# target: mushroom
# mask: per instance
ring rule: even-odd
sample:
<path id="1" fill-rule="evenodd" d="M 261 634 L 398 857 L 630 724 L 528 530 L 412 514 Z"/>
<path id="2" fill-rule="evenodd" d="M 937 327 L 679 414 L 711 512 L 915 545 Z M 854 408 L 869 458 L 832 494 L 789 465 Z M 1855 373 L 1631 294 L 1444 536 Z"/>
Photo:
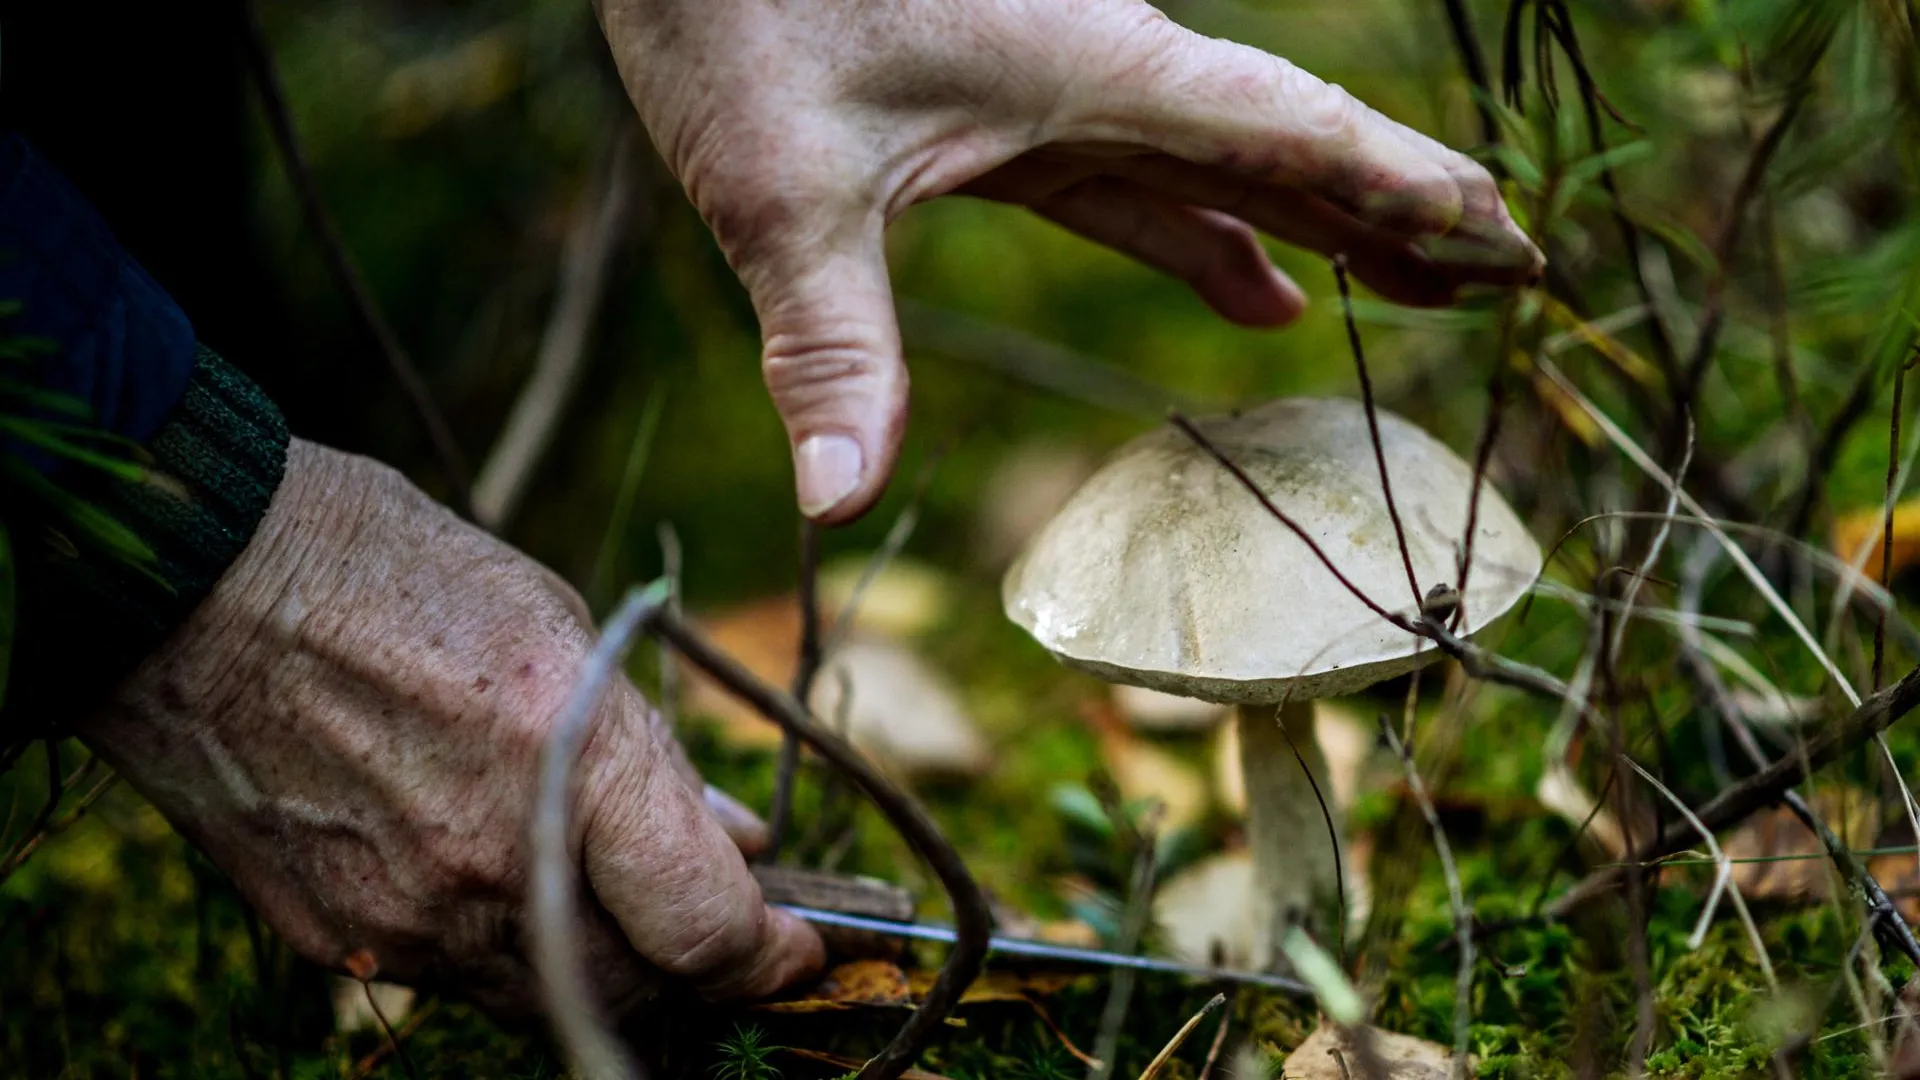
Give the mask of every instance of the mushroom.
<path id="1" fill-rule="evenodd" d="M 1061 661 L 1105 680 L 1235 706 L 1248 807 L 1248 841 L 1254 858 L 1257 959 L 1270 960 L 1285 928 L 1299 923 L 1321 933 L 1336 925 L 1336 849 L 1302 760 L 1331 804 L 1326 765 L 1315 740 L 1313 699 L 1348 694 L 1412 670 L 1437 655 L 1435 649 L 1371 612 L 1225 469 L 1178 430 L 1164 426 L 1125 445 L 1068 500 L 1007 573 L 1002 589 L 1005 612 Z M 1365 411 L 1356 401 L 1291 397 L 1198 423 L 1198 428 L 1316 543 L 1354 586 L 1388 610 L 1413 611 L 1416 605 L 1381 485 Z M 1452 585 L 1473 482 L 1471 468 L 1444 445 L 1401 417 L 1379 411 L 1380 438 L 1418 590 Z M 1541 553 L 1512 510 L 1491 489 L 1482 487 L 1461 631 L 1483 628 L 1524 594 L 1541 566 Z"/>

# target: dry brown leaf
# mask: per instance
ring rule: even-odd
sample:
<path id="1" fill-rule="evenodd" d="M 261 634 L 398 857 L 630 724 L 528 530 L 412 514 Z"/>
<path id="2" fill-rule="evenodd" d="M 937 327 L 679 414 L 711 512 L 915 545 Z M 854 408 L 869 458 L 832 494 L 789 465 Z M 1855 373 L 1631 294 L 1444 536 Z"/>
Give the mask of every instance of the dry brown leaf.
<path id="1" fill-rule="evenodd" d="M 1851 561 L 1862 544 L 1870 542 L 1872 547 L 1864 568 L 1867 577 L 1881 582 L 1881 547 L 1884 537 L 1884 523 L 1881 519 L 1880 508 L 1876 506 L 1846 513 L 1836 518 L 1830 534 L 1830 548 L 1839 559 Z M 1895 504 L 1892 516 L 1891 572 L 1896 576 L 1920 560 L 1920 497 Z"/>
<path id="2" fill-rule="evenodd" d="M 861 1060 L 801 1048 L 783 1047 L 784 1051 L 795 1056 L 852 1072 L 860 1070 L 866 1063 Z M 918 1069 L 910 1068 L 901 1074 L 902 1080 L 948 1080 L 945 1077 Z"/>
<path id="3" fill-rule="evenodd" d="M 1819 838 L 1785 807 L 1775 807 L 1752 815 L 1721 843 L 1727 857 L 1737 860 L 1799 855 L 1798 859 L 1764 862 L 1734 862 L 1732 881 L 1748 899 L 1811 903 L 1826 898 L 1832 871 Z M 1849 846 L 1864 846 L 1876 834 L 1879 814 L 1875 801 L 1859 791 L 1827 787 L 1815 793 L 1809 804 Z M 1697 876 L 1704 887 L 1711 883 L 1710 871 Z M 1913 870 L 1913 859 L 1905 859 L 1908 871 Z"/>
<path id="4" fill-rule="evenodd" d="M 1356 1042 L 1362 1031 L 1380 1068 L 1374 1073 L 1374 1080 L 1449 1080 L 1452 1055 L 1449 1049 L 1415 1037 L 1368 1027 L 1359 1031 L 1324 1025 L 1317 1028 L 1283 1063 L 1282 1074 L 1288 1080 L 1346 1080 L 1350 1076 L 1366 1075 L 1357 1061 L 1361 1049 Z M 1470 1062 L 1469 1076 L 1475 1068 Z"/>
<path id="5" fill-rule="evenodd" d="M 1055 972 L 1025 973 L 1003 970 L 991 970 L 982 974 L 962 995 L 959 1004 L 1004 1003 L 1026 1002 L 1033 996 L 1045 996 L 1057 993 L 1081 976 Z M 915 998 L 924 998 L 938 976 L 937 970 L 921 969 L 907 974 L 908 983 Z"/>
<path id="6" fill-rule="evenodd" d="M 1562 763 L 1555 762 L 1550 764 L 1536 785 L 1535 796 L 1541 805 L 1577 828 L 1584 827 L 1587 835 L 1597 842 L 1612 859 L 1624 859 L 1627 848 L 1624 830 L 1610 808 L 1599 807 L 1595 799 L 1582 785 L 1571 769 Z"/>
<path id="7" fill-rule="evenodd" d="M 752 1007 L 760 1011 L 788 1014 L 800 1014 L 866 1007 L 905 1007 L 913 1004 L 913 993 L 907 974 L 898 966 L 888 961 L 868 959 L 849 962 L 834 967 L 816 984 L 797 998 L 761 1003 Z"/>

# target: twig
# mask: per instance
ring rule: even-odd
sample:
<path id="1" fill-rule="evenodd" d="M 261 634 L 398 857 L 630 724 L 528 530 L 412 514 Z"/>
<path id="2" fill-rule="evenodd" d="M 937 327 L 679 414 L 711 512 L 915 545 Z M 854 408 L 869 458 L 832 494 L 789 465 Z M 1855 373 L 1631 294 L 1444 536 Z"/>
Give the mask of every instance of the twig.
<path id="1" fill-rule="evenodd" d="M 1689 409 L 1715 353 L 1725 315 L 1729 265 L 1737 247 L 1752 202 L 1761 189 L 1767 171 L 1785 135 L 1811 93 L 1811 66 L 1816 66 L 1825 50 L 1824 44 L 1813 55 L 1809 70 L 1802 76 L 1780 113 L 1752 148 L 1742 174 L 1727 205 L 1727 214 L 1715 246 L 1716 267 L 1709 283 L 1695 346 L 1684 372 L 1684 382 L 1677 390 L 1677 408 Z"/>
<path id="2" fill-rule="evenodd" d="M 1846 396 L 1807 451 L 1808 464 L 1799 490 L 1793 501 L 1783 531 L 1792 536 L 1799 536 L 1805 533 L 1821 500 L 1826 480 L 1843 444 L 1853 428 L 1872 410 L 1879 374 L 1874 364 L 1861 365 Z"/>
<path id="3" fill-rule="evenodd" d="M 586 367 L 587 347 L 604 298 L 609 267 L 624 235 L 634 204 L 635 123 L 628 122 L 615 132 L 596 170 L 594 189 L 575 215 L 563 246 L 556 295 L 530 375 L 472 486 L 472 509 L 476 523 L 497 533 L 513 519 L 553 439 Z"/>
<path id="4" fill-rule="evenodd" d="M 1221 1019 L 1201 1069 L 1196 1080 L 1209 1080 L 1223 1050 L 1231 1025 L 1233 1007 L 1228 1007 L 1222 1014 Z"/>
<path id="5" fill-rule="evenodd" d="M 1712 833 L 1674 793 L 1637 762 L 1627 759 L 1627 764 L 1677 809 L 1687 823 L 1692 826 L 1707 847 L 1716 867 L 1715 880 L 1688 944 L 1689 949 L 1698 949 L 1703 942 L 1722 895 L 1728 895 L 1755 951 L 1757 962 L 1770 987 L 1777 991 L 1778 983 L 1764 944 L 1737 885 L 1732 882 L 1732 866 Z"/>
<path id="6" fill-rule="evenodd" d="M 1139 1080 L 1153 1080 L 1171 1057 L 1186 1040 L 1207 1014 L 1224 1003 L 1226 999 L 1225 993 L 1217 993 L 1209 1001 L 1180 1028 L 1140 1075 Z M 1225 1019 L 1222 1020 L 1222 1031 L 1225 1026 Z"/>
<path id="7" fill-rule="evenodd" d="M 1896 684 L 1867 698 L 1860 706 L 1807 739 L 1803 753 L 1782 757 L 1715 797 L 1695 812 L 1703 826 L 1716 831 L 1730 826 L 1780 799 L 1783 792 L 1805 780 L 1812 773 L 1859 747 L 1920 704 L 1920 667 L 1916 667 Z M 1559 921 L 1583 905 L 1621 886 L 1626 869 L 1616 866 L 1600 869 L 1580 881 L 1546 908 L 1546 917 Z M 1649 862 L 1685 849 L 1694 835 L 1691 826 L 1680 821 L 1631 852 L 1623 862 L 1633 864 Z"/>
<path id="8" fill-rule="evenodd" d="M 390 1039 L 362 1057 L 355 1065 L 348 1080 L 367 1080 L 388 1055 L 422 1026 L 426 1020 L 436 1012 L 439 1003 L 436 999 L 415 1010 L 398 1029 L 391 1032 Z"/>
<path id="9" fill-rule="evenodd" d="M 1476 446 L 1466 519 L 1458 561 L 1454 588 L 1458 604 L 1448 623 L 1450 629 L 1458 630 L 1469 616 L 1466 590 L 1469 583 L 1477 534 L 1482 495 L 1493 451 L 1500 434 L 1506 405 L 1507 387 L 1504 361 L 1497 359 L 1490 367 L 1488 383 L 1488 411 Z M 1505 357 L 1510 343 L 1513 320 L 1517 311 L 1518 293 L 1510 294 L 1503 308 L 1502 332 L 1498 356 Z"/>
<path id="10" fill-rule="evenodd" d="M 1819 839 L 1840 875 L 1861 891 L 1869 923 L 1885 946 L 1897 951 L 1920 966 L 1920 942 L 1875 878 L 1805 799 L 1790 787 L 1781 794 L 1782 802 Z M 1699 631 L 1684 623 L 1679 637 L 1687 669 L 1713 711 L 1756 769 L 1770 765 L 1739 708 L 1731 699 L 1719 673 L 1699 648 Z M 1691 559 L 1684 573 L 1679 599 L 1683 610 L 1697 608 L 1705 564 Z"/>
<path id="11" fill-rule="evenodd" d="M 1450 1071 L 1455 1080 L 1466 1080 L 1470 1038 L 1472 981 L 1476 957 L 1473 930 L 1473 914 L 1467 903 L 1445 831 L 1411 754 L 1384 715 L 1379 718 L 1379 727 L 1385 740 L 1402 764 L 1410 792 L 1428 822 L 1446 881 L 1460 955 L 1457 969 L 1454 1026 L 1454 1048 Z"/>
<path id="12" fill-rule="evenodd" d="M 1394 530 L 1398 549 L 1415 605 L 1422 604 L 1424 596 L 1414 569 L 1402 522 L 1393 492 L 1385 454 L 1380 434 L 1377 410 L 1359 331 L 1353 315 L 1348 274 L 1344 256 L 1337 256 L 1333 262 L 1350 348 L 1362 394 L 1362 401 L 1386 507 Z"/>
<path id="13" fill-rule="evenodd" d="M 1137 950 L 1151 920 L 1157 848 L 1156 812 L 1136 829 L 1130 830 L 1135 845 L 1134 862 L 1118 937 L 1114 943 L 1114 951 L 1129 955 Z M 1116 1069 L 1119 1043 L 1137 980 L 1136 971 L 1122 968 L 1113 973 L 1097 1030 L 1093 1053 L 1094 1060 L 1087 1074 L 1089 1080 L 1106 1080 Z M 1148 1069 L 1148 1077 L 1163 1063 L 1164 1056 Z M 1124 821 L 1124 812 L 1115 804 L 1113 811 Z M 1175 1040 L 1184 1038 L 1184 1031 Z"/>
<path id="14" fill-rule="evenodd" d="M 799 573 L 797 593 L 801 632 L 795 671 L 790 690 L 794 699 L 806 707 L 823 660 L 818 592 L 821 529 L 814 521 L 802 518 L 799 537 Z M 773 801 L 769 817 L 770 842 L 762 859 L 769 863 L 776 861 L 790 827 L 793 794 L 800 758 L 800 736 L 789 727 L 783 733 L 777 763 Z"/>
<path id="15" fill-rule="evenodd" d="M 607 593 L 607 585 L 615 576 L 615 564 L 624 549 L 639 486 L 648 464 L 667 396 L 665 387 L 657 384 L 649 393 L 643 406 L 640 420 L 631 439 L 609 520 L 596 553 L 586 592 L 589 603 L 597 607 Z M 679 592 L 677 579 L 674 592 Z"/>
<path id="16" fill-rule="evenodd" d="M 662 556 L 662 575 L 668 583 L 669 595 L 666 606 L 677 615 L 682 614 L 683 578 L 683 550 L 677 531 L 669 520 L 658 523 L 656 533 Z M 680 677 L 679 668 L 672 650 L 660 648 L 658 655 L 659 708 L 668 730 L 677 730 Z"/>
<path id="17" fill-rule="evenodd" d="M 574 771 L 604 690 L 643 622 L 668 601 L 668 584 L 664 579 L 630 590 L 609 620 L 585 661 L 547 739 L 542 755 L 531 832 L 533 875 L 530 891 L 532 958 L 540 978 L 548 1015 L 571 1069 L 588 1080 L 636 1080 L 646 1074 L 612 1032 L 585 974 L 578 933 L 579 874 L 568 856 Z"/>
<path id="18" fill-rule="evenodd" d="M 1211 411 L 1210 405 L 1053 343 L 1037 339 L 1006 327 L 940 309 L 909 299 L 897 304 L 901 331 L 910 348 L 972 363 L 1024 383 L 1097 408 L 1123 414 L 1147 417 L 1161 415 L 1169 406 L 1190 411 Z"/>
<path id="19" fill-rule="evenodd" d="M 895 1080 L 908 1068 L 928 1038 L 944 1023 L 964 990 L 980 972 L 991 931 L 991 916 L 986 898 L 963 861 L 924 809 L 876 770 L 855 748 L 815 720 L 796 699 L 770 686 L 714 646 L 675 613 L 656 608 L 648 628 L 724 688 L 784 729 L 795 730 L 813 751 L 853 779 L 895 827 L 945 887 L 955 912 L 956 940 L 935 983 L 889 1045 L 863 1067 L 856 1080 Z"/>
<path id="20" fill-rule="evenodd" d="M 102 762 L 91 754 L 70 773 L 62 774 L 57 741 L 49 739 L 44 744 L 48 767 L 48 795 L 21 837 L 0 858 L 0 884 L 4 882 L 33 856 L 45 842 L 75 824 L 118 780 L 117 774 L 110 774 L 99 779 L 63 815 L 58 812 L 66 795 L 88 777 Z"/>
<path id="21" fill-rule="evenodd" d="M 387 1040 L 387 1044 L 398 1058 L 409 1080 L 419 1080 L 419 1074 L 411 1056 L 402 1044 L 394 1028 L 377 1001 L 369 978 L 357 979 L 363 990 L 368 1006 L 378 1023 Z"/>
<path id="22" fill-rule="evenodd" d="M 1472 85 L 1478 92 L 1475 96 L 1475 106 L 1480 120 L 1483 142 L 1492 146 L 1500 142 L 1500 131 L 1497 119 L 1488 99 L 1492 94 L 1486 61 L 1464 0 L 1443 0 L 1449 27 L 1465 73 Z"/>
<path id="23" fill-rule="evenodd" d="M 1347 960 L 1346 940 L 1349 912 L 1340 835 L 1333 818 L 1329 803 L 1284 721 L 1286 703 L 1284 700 L 1276 709 L 1274 722 L 1306 779 L 1321 811 L 1334 856 L 1334 873 L 1339 916 L 1333 933 L 1341 965 L 1345 967 Z"/>
<path id="24" fill-rule="evenodd" d="M 1891 508 L 1895 500 L 1898 478 L 1902 401 L 1906 374 L 1915 361 L 1910 361 L 1896 369 L 1889 427 L 1889 456 L 1884 503 Z M 1877 617 L 1874 636 L 1871 673 L 1873 689 L 1879 690 L 1883 683 L 1887 616 L 1883 608 Z M 1879 579 L 1883 585 L 1891 585 L 1894 526 L 1893 514 L 1889 512 L 1884 515 Z"/>
<path id="25" fill-rule="evenodd" d="M 243 4 L 241 44 L 272 136 L 308 225 L 315 234 L 333 278 L 348 298 L 424 428 L 452 492 L 451 504 L 463 514 L 471 517 L 471 479 L 466 460 L 451 429 L 351 255 L 326 204 L 295 129 L 280 76 L 259 21 L 256 3 Z"/>

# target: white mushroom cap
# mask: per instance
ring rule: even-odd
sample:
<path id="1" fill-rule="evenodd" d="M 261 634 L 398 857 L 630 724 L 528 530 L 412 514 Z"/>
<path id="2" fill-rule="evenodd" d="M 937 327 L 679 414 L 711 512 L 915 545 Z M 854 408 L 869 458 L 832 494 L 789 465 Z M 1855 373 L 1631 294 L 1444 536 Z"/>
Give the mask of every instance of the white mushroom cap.
<path id="1" fill-rule="evenodd" d="M 1225 469 L 1178 430 L 1167 425 L 1127 444 L 1067 502 L 1005 576 L 1002 597 L 1007 614 L 1064 662 L 1105 679 L 1216 702 L 1255 703 L 1344 694 L 1410 670 L 1438 654 L 1433 646 L 1382 620 L 1343 587 L 1302 541 L 1273 516 Z M 1350 400 L 1289 397 L 1241 413 L 1198 420 L 1199 428 L 1313 539 L 1352 583 L 1387 610 L 1411 614 L 1416 608 L 1387 511 L 1363 407 Z M 1457 542 L 1465 528 L 1473 470 L 1446 446 L 1399 416 L 1378 411 L 1382 444 L 1419 589 L 1455 583 Z M 1483 627 L 1517 602 L 1541 567 L 1541 552 L 1509 506 L 1484 484 L 1466 598 L 1467 630 Z"/>

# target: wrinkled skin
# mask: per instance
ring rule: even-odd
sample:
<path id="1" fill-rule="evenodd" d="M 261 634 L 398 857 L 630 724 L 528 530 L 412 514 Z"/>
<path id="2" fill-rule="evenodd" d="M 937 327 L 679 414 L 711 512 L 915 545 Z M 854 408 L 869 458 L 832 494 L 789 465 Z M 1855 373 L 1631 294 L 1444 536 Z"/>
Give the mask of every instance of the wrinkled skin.
<path id="1" fill-rule="evenodd" d="M 856 518 L 881 494 L 897 453 L 908 394 L 882 244 L 885 225 L 914 203 L 955 191 L 1018 204 L 1179 277 L 1225 317 L 1250 326 L 1282 325 L 1300 313 L 1304 294 L 1267 262 L 1253 230 L 1349 260 L 1357 275 L 1396 301 L 1442 304 L 1464 284 L 1517 282 L 1538 274 L 1539 255 L 1514 226 L 1485 170 L 1278 58 L 1185 32 L 1135 0 L 597 0 L 602 24 L 645 125 L 748 288 L 762 324 L 766 381 L 792 440 L 801 509 L 828 524 Z M 592 639 L 577 596 L 537 564 L 449 516 L 389 469 L 296 441 L 285 480 L 252 544 L 187 623 L 82 727 L 86 739 L 233 877 L 264 917 L 306 956 L 337 969 L 364 951 L 385 978 L 448 985 L 501 1010 L 530 1007 L 533 984 L 520 943 L 535 757 Z M 766 908 L 739 851 L 758 842 L 759 824 L 702 785 L 646 703 L 622 681 L 596 715 L 576 794 L 574 849 L 586 887 L 581 918 L 597 988 L 611 1002 L 633 1002 L 668 972 L 712 997 L 762 995 L 821 964 L 821 943 L 808 927 Z"/>
<path id="2" fill-rule="evenodd" d="M 913 204 L 954 191 L 1015 203 L 1182 279 L 1225 318 L 1255 327 L 1286 324 L 1301 312 L 1305 296 L 1264 257 L 1253 230 L 1330 255 L 1345 254 L 1357 275 L 1391 299 L 1412 304 L 1444 304 L 1466 283 L 1519 283 L 1538 274 L 1541 256 L 1513 223 L 1488 172 L 1465 157 L 1370 110 L 1345 92 L 1272 55 L 1187 32 L 1139 0 L 597 0 L 601 21 L 630 94 L 659 150 L 709 225 L 750 294 L 762 325 L 764 378 L 791 437 L 801 509 L 826 524 L 854 519 L 880 496 L 899 450 L 908 394 L 882 241 L 886 225 Z"/>
<path id="3" fill-rule="evenodd" d="M 536 757 L 593 641 L 579 596 L 542 566 L 456 518 L 387 467 L 296 440 L 284 480 L 253 542 L 187 622 L 84 724 L 81 735 L 215 861 L 299 953 L 336 969 L 364 949 L 384 978 L 450 987 L 502 1012 L 533 1008 L 536 984 L 520 947 Z M 821 945 L 810 927 L 766 907 L 740 852 L 765 841 L 761 825 L 724 795 L 706 789 L 649 704 L 621 677 L 604 697 L 580 762 L 571 851 L 587 885 L 581 921 L 595 985 L 613 1004 L 635 1003 L 670 973 L 715 998 L 765 995 L 822 963 Z"/>

